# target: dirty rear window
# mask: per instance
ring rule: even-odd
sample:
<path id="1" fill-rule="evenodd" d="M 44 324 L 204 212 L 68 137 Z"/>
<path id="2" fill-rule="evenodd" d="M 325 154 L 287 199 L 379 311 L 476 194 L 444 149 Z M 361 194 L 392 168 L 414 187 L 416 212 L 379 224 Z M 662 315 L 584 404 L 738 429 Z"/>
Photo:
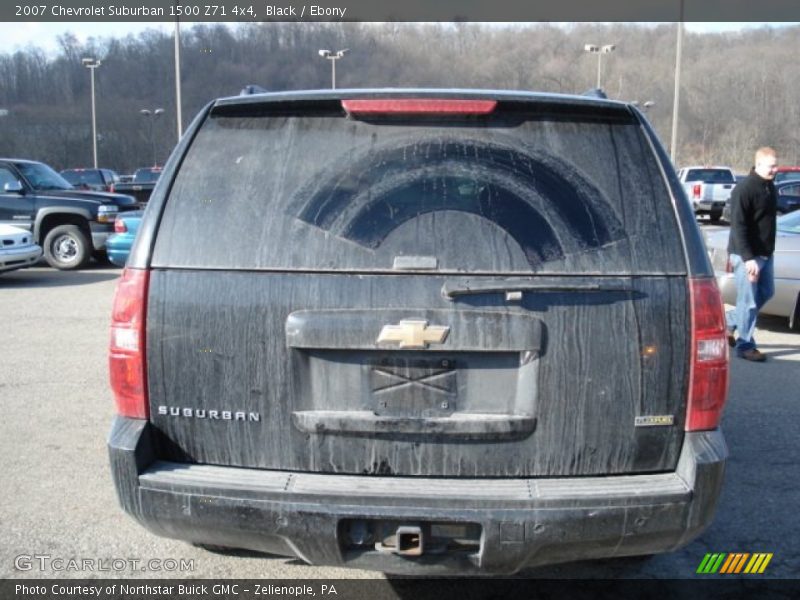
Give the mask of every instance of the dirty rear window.
<path id="1" fill-rule="evenodd" d="M 351 120 L 339 114 L 210 116 L 196 136 L 171 189 L 157 237 L 153 266 L 299 270 L 391 271 L 400 266 L 459 272 L 684 273 L 686 268 L 670 198 L 651 150 L 636 123 L 622 120 L 573 119 L 535 114 L 466 122 L 391 122 Z"/>

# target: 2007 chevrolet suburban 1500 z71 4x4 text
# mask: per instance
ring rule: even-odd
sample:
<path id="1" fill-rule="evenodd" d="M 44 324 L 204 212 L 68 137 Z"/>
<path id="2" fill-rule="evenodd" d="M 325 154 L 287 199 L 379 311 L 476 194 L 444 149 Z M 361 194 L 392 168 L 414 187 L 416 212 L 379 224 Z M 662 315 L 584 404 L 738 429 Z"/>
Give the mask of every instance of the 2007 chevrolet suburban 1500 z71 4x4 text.
<path id="1" fill-rule="evenodd" d="M 122 507 L 155 533 L 203 544 L 259 550 L 315 563 L 421 574 L 512 573 L 524 567 L 580 559 L 655 553 L 685 545 L 710 523 L 720 490 L 727 449 L 718 425 L 727 391 L 728 358 L 722 304 L 691 207 L 656 135 L 631 104 L 585 97 L 509 92 L 397 90 L 263 93 L 217 100 L 201 112 L 171 157 L 151 201 L 118 288 L 113 312 L 109 370 L 118 413 L 108 442 L 114 479 Z"/>

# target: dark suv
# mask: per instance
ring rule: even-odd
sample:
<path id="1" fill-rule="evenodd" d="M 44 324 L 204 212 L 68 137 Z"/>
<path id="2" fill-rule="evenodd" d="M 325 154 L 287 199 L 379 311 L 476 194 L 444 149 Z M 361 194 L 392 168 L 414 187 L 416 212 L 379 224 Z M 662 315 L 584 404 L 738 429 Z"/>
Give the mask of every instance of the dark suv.
<path id="1" fill-rule="evenodd" d="M 655 553 L 678 548 L 710 524 L 720 490 L 727 451 L 719 423 L 727 391 L 728 361 L 722 305 L 693 212 L 661 144 L 641 113 L 629 104 L 586 97 L 510 92 L 353 90 L 264 94 L 221 99 L 202 110 L 166 165 L 118 288 L 113 312 L 109 370 L 118 413 L 108 442 L 114 478 L 121 505 L 147 528 L 163 537 L 298 557 L 306 562 L 418 574 L 511 573 L 528 566 L 591 558 Z"/>

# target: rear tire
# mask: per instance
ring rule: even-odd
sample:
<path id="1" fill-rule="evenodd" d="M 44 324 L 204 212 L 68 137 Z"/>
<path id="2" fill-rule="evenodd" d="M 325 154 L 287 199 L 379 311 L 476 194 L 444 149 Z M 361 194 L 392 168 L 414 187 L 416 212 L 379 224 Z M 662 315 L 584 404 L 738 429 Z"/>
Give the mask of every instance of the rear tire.
<path id="1" fill-rule="evenodd" d="M 61 270 L 74 270 L 84 267 L 90 259 L 91 253 L 91 245 L 86 235 L 79 226 L 70 224 L 53 227 L 46 235 L 43 246 L 45 260 L 51 267 Z"/>
<path id="2" fill-rule="evenodd" d="M 709 217 L 711 223 L 715 223 L 715 224 L 719 222 L 721 218 L 721 213 L 712 213 Z"/>

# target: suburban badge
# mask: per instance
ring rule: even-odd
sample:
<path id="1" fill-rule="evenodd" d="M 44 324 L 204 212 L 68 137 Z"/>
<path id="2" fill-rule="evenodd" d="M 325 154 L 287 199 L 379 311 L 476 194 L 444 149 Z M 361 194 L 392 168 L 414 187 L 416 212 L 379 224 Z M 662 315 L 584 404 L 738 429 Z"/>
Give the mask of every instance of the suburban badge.
<path id="1" fill-rule="evenodd" d="M 635 419 L 635 426 L 638 427 L 667 426 L 672 426 L 674 423 L 674 415 L 648 415 L 646 416 L 637 416 Z"/>

